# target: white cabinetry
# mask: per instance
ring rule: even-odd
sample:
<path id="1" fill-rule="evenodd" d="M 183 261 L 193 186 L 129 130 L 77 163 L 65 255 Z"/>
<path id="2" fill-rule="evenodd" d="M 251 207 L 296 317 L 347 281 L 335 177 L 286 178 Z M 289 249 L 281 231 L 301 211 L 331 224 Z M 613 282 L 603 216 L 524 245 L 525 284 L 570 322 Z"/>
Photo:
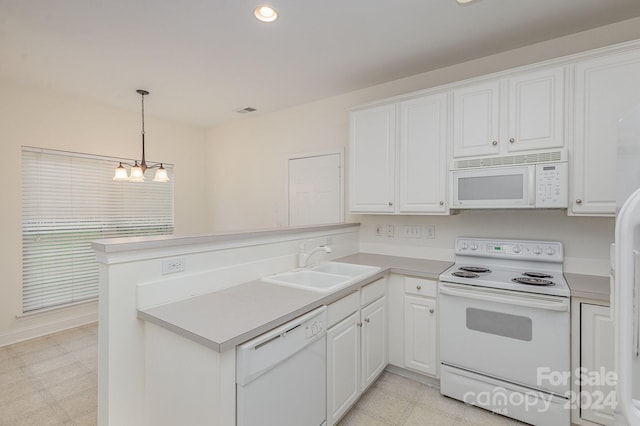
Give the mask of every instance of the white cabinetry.
<path id="1" fill-rule="evenodd" d="M 574 65 L 575 81 L 574 128 L 573 149 L 570 158 L 571 183 L 570 192 L 571 207 L 569 213 L 576 215 L 615 215 L 615 185 L 617 122 L 640 101 L 640 50 L 634 50 L 581 61 Z"/>
<path id="2" fill-rule="evenodd" d="M 491 80 L 458 88 L 453 91 L 454 106 L 453 157 L 488 156 L 508 153 L 560 147 L 564 146 L 564 87 L 565 71 L 564 67 L 557 67 L 519 74 L 498 80 Z"/>
<path id="3" fill-rule="evenodd" d="M 339 420 L 357 400 L 360 394 L 360 313 L 357 311 L 327 331 L 327 409 L 328 413 L 327 424 L 333 424 Z"/>
<path id="4" fill-rule="evenodd" d="M 395 209 L 394 203 L 395 197 L 396 111 L 395 105 L 386 105 L 352 112 L 350 118 L 350 136 L 349 153 L 350 175 L 349 204 L 351 212 L 393 213 Z"/>
<path id="5" fill-rule="evenodd" d="M 572 301 L 574 329 L 574 337 L 572 343 L 574 350 L 571 404 L 574 409 L 572 423 L 582 425 L 613 425 L 613 413 L 612 406 L 615 402 L 614 355 L 614 332 L 613 323 L 610 317 L 610 306 L 600 305 L 585 299 L 577 299 Z"/>
<path id="6" fill-rule="evenodd" d="M 437 285 L 435 281 L 410 277 L 406 277 L 405 282 L 404 311 L 404 348 L 404 367 L 435 377 L 438 375 L 437 324 L 436 301 Z"/>
<path id="7" fill-rule="evenodd" d="M 442 93 L 410 100 L 399 103 L 400 123 L 399 137 L 400 142 L 399 151 L 399 204 L 398 213 L 446 213 L 447 187 L 447 171 L 446 167 L 447 155 L 447 93 Z"/>
<path id="8" fill-rule="evenodd" d="M 388 349 L 386 281 L 383 277 L 358 291 L 328 306 L 329 328 L 327 334 L 327 426 L 337 423 L 357 400 L 365 389 L 373 382 L 388 364 Z"/>
<path id="9" fill-rule="evenodd" d="M 447 118 L 447 93 L 439 93 L 388 105 L 359 110 L 351 113 L 350 124 L 351 128 L 350 143 L 350 178 L 349 201 L 350 211 L 356 213 L 424 213 L 447 214 L 446 200 Z"/>

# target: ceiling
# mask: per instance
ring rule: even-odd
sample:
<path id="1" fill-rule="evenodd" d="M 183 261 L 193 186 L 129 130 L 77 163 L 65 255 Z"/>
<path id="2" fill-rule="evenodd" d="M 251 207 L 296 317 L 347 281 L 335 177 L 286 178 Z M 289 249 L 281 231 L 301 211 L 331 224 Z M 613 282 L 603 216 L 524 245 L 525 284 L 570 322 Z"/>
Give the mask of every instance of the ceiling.
<path id="1" fill-rule="evenodd" d="M 134 89 L 143 88 L 151 92 L 144 105 L 149 114 L 206 127 L 242 117 L 233 110 L 250 106 L 258 109 L 253 115 L 269 112 L 398 79 L 445 66 L 631 18 L 640 16 L 640 0 L 479 0 L 463 7 L 452 0 L 326 0 L 318 2 L 307 0 L 116 0 L 0 0 L 0 78 L 54 90 L 132 110 L 139 110 L 139 98 Z M 260 23 L 253 16 L 253 8 L 264 3 L 275 6 L 281 17 L 273 24 Z"/>

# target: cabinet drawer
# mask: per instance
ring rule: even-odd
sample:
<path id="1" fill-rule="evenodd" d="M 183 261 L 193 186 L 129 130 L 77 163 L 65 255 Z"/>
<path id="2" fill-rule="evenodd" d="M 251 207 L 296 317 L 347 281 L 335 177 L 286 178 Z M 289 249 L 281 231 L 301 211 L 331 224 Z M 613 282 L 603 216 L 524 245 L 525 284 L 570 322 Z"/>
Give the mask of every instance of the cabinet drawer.
<path id="1" fill-rule="evenodd" d="M 385 278 L 382 278 L 361 288 L 361 305 L 364 306 L 381 297 L 386 294 Z"/>
<path id="2" fill-rule="evenodd" d="M 329 305 L 327 310 L 328 320 L 327 328 L 329 328 L 336 324 L 354 312 L 356 312 L 360 307 L 358 292 L 357 291 Z"/>
<path id="3" fill-rule="evenodd" d="M 432 280 L 423 279 L 410 277 L 405 277 L 405 293 L 410 294 L 422 296 L 435 298 L 437 294 L 437 282 Z"/>

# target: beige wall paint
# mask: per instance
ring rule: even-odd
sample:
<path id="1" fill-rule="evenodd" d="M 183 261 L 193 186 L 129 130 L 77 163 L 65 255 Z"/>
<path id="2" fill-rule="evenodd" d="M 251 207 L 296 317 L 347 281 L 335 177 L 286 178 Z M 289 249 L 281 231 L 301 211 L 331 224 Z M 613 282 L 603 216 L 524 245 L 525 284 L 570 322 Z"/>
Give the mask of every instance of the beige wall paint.
<path id="1" fill-rule="evenodd" d="M 640 39 L 640 19 L 634 19 L 558 39 L 537 44 L 353 92 L 273 113 L 249 117 L 211 129 L 207 132 L 209 169 L 211 188 L 211 229 L 218 231 L 276 227 L 286 225 L 286 158 L 295 153 L 320 151 L 331 148 L 346 148 L 348 140 L 348 110 L 356 106 L 381 99 L 507 69 L 630 40 Z M 456 230 L 463 226 L 468 235 L 484 235 L 487 220 L 473 212 L 456 217 L 438 218 L 438 230 L 449 237 L 430 242 L 444 249 L 452 247 L 451 237 L 459 234 Z M 612 234 L 612 219 L 591 219 L 586 230 L 593 233 L 592 243 L 586 246 L 594 250 L 580 250 L 581 256 L 604 259 Z M 575 237 L 574 228 L 562 227 L 564 223 L 576 223 L 582 219 L 560 218 L 555 215 L 536 214 L 535 224 L 540 225 L 550 221 L 560 233 L 556 238 L 563 239 L 571 251 L 582 246 L 583 237 Z M 530 215 L 509 216 L 514 226 L 505 236 L 517 237 L 519 229 L 526 229 Z M 347 221 L 360 221 L 370 226 L 378 220 L 369 216 L 347 216 Z M 536 235 L 532 229 L 526 235 Z"/>
<path id="2" fill-rule="evenodd" d="M 20 86 L 6 81 L 0 81 L 0 139 L 2 146 L 1 168 L 3 172 L 2 207 L 0 211 L 1 247 L 0 267 L 3 273 L 0 279 L 0 344 L 53 331 L 96 317 L 96 305 L 85 305 L 38 315 L 16 318 L 21 311 L 21 145 L 126 158 L 140 158 L 140 112 L 136 110 L 140 99 L 133 93 L 131 111 L 120 110 L 89 101 L 61 95 L 45 89 Z M 206 194 L 205 161 L 203 156 L 205 141 L 205 130 L 155 118 L 150 114 L 149 101 L 146 106 L 147 156 L 150 160 L 166 161 L 175 164 L 175 231 L 179 234 L 203 233 L 208 230 L 208 204 L 202 196 Z"/>

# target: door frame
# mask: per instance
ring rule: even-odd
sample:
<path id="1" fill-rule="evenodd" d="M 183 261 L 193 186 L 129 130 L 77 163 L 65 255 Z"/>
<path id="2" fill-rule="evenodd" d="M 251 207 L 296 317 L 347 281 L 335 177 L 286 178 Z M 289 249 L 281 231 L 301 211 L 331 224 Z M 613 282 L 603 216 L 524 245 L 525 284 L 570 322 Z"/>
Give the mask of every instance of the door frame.
<path id="1" fill-rule="evenodd" d="M 285 194 L 287 202 L 286 216 L 287 226 L 290 226 L 290 210 L 291 206 L 290 193 L 290 174 L 289 163 L 291 160 L 332 155 L 339 155 L 339 215 L 342 219 L 341 223 L 345 223 L 345 214 L 344 209 L 345 199 L 344 201 L 345 194 L 344 167 L 345 147 L 304 153 L 290 154 L 286 160 L 286 170 L 287 178 L 285 184 Z"/>

